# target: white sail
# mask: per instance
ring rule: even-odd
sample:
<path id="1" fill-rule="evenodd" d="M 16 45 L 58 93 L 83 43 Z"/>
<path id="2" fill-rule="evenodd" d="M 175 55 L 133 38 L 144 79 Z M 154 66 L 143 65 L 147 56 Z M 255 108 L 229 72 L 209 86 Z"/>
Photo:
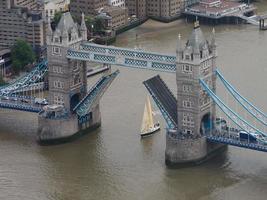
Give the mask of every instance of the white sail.
<path id="1" fill-rule="evenodd" d="M 146 100 L 144 111 L 142 123 L 141 132 L 142 133 L 146 132 L 153 127 L 154 127 L 153 117 L 152 114 L 152 110 L 150 100 L 148 96 L 147 98 L 147 102 Z"/>
<path id="2" fill-rule="evenodd" d="M 147 95 L 147 106 L 148 112 L 149 122 L 149 126 L 152 127 L 154 126 L 153 116 L 152 113 L 152 109 L 149 97 Z"/>
<path id="3" fill-rule="evenodd" d="M 142 123 L 141 132 L 142 133 L 147 131 L 149 127 L 149 120 L 147 106 L 145 103 L 145 107 L 144 110 Z"/>

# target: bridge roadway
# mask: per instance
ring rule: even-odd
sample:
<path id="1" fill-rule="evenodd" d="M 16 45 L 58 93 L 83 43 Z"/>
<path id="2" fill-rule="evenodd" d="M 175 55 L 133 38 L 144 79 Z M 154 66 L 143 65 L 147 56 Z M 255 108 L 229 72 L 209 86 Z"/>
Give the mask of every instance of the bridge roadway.
<path id="1" fill-rule="evenodd" d="M 151 78 L 143 82 L 146 87 L 150 93 L 153 99 L 154 100 L 161 111 L 165 120 L 167 123 L 168 127 L 173 129 L 178 126 L 177 125 L 177 101 L 175 97 L 165 83 L 160 77 L 159 75 L 156 76 Z"/>
<path id="2" fill-rule="evenodd" d="M 258 151 L 267 152 L 267 143 L 263 144 L 265 143 L 258 141 L 250 141 L 245 139 L 241 139 L 238 134 L 239 131 L 236 129 L 233 131 L 228 131 L 231 129 L 225 130 L 219 130 L 217 129 L 212 131 L 212 135 L 210 132 L 211 131 L 207 131 L 205 135 L 206 139 L 211 142 L 225 144 L 242 148 L 244 148 Z M 186 136 L 183 135 L 183 136 L 180 135 L 175 132 L 167 132 L 167 134 L 174 139 L 180 140 L 184 138 L 185 140 Z"/>
<path id="3" fill-rule="evenodd" d="M 96 101 L 101 98 L 101 97 L 109 86 L 119 73 L 119 70 L 116 71 L 108 75 L 101 77 L 95 85 L 90 89 L 85 97 L 77 104 L 73 110 L 74 111 L 81 117 L 87 115 Z"/>
<path id="4" fill-rule="evenodd" d="M 6 97 L 1 97 L 0 102 L 0 107 L 3 108 L 18 110 L 30 112 L 39 113 L 42 109 L 43 105 L 37 104 L 34 102 L 34 98 L 21 96 L 8 96 L 10 97 L 4 96 Z"/>

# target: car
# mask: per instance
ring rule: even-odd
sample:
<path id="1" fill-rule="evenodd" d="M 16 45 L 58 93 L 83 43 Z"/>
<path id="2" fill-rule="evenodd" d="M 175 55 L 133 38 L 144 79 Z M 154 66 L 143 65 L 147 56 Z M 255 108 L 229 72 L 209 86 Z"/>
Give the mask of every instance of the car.
<path id="1" fill-rule="evenodd" d="M 16 97 L 11 97 L 10 100 L 13 101 L 18 101 L 18 98 Z"/>
<path id="2" fill-rule="evenodd" d="M 239 134 L 238 132 L 240 140 L 243 140 L 251 142 L 256 142 L 257 141 L 256 134 L 250 133 L 250 134 L 245 131 L 239 131 Z"/>
<path id="3" fill-rule="evenodd" d="M 48 101 L 45 99 L 39 98 L 35 98 L 34 101 L 35 104 L 46 105 L 48 105 Z"/>
<path id="4" fill-rule="evenodd" d="M 21 99 L 20 101 L 24 103 L 29 103 L 31 101 L 27 99 Z"/>
<path id="5" fill-rule="evenodd" d="M 2 96 L 1 99 L 4 100 L 9 100 L 9 97 L 7 96 Z"/>

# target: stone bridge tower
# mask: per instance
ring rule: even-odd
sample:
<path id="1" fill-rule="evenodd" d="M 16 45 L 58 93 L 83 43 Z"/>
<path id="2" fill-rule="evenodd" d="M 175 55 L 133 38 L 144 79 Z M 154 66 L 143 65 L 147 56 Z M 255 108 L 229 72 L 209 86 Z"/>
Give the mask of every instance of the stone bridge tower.
<path id="1" fill-rule="evenodd" d="M 216 67 L 216 59 L 217 55 L 216 50 L 216 45 L 213 30 L 211 41 L 207 41 L 204 37 L 197 21 L 195 23 L 194 28 L 184 48 L 182 47 L 180 37 L 179 35 L 177 46 L 177 72 L 176 76 L 177 86 L 177 107 L 178 125 L 175 138 L 171 137 L 171 134 L 167 134 L 166 142 L 166 163 L 180 163 L 197 162 L 205 158 L 209 151 L 209 149 L 206 140 L 203 136 L 204 132 L 212 130 L 213 122 L 216 117 L 215 105 L 204 91 L 199 83 L 199 79 L 204 79 L 205 81 L 214 92 L 216 91 L 216 75 L 213 73 Z"/>
<path id="2" fill-rule="evenodd" d="M 81 26 L 74 22 L 69 12 L 67 12 L 62 14 L 62 16 L 54 31 L 48 22 L 47 45 L 48 75 L 49 87 L 49 91 L 48 95 L 49 105 L 44 107 L 44 110 L 39 114 L 38 121 L 38 126 L 37 139 L 40 143 L 45 144 L 58 143 L 68 141 L 73 138 L 76 138 L 76 135 L 80 135 L 88 130 L 99 127 L 101 123 L 101 117 L 99 109 L 99 102 L 96 102 L 94 106 L 88 114 L 83 118 L 82 122 L 79 121 L 79 117 L 73 110 L 78 103 L 87 95 L 86 61 L 74 60 L 68 59 L 67 56 L 68 49 L 79 49 L 81 43 L 87 40 L 87 30 L 86 28 L 83 13 L 82 15 Z"/>
<path id="3" fill-rule="evenodd" d="M 86 70 L 86 61 L 71 60 L 67 58 L 67 52 L 69 48 L 75 49 L 79 48 L 80 44 L 83 40 L 87 40 L 87 31 L 84 20 L 84 15 L 82 15 L 82 21 L 81 26 L 74 22 L 69 12 L 67 12 L 62 14 L 62 16 L 54 31 L 51 28 L 50 23 L 48 24 L 47 45 L 48 72 L 49 80 L 49 103 L 57 105 L 64 105 L 67 111 L 73 112 L 71 111 L 79 101 L 85 96 L 86 92 L 87 85 Z"/>

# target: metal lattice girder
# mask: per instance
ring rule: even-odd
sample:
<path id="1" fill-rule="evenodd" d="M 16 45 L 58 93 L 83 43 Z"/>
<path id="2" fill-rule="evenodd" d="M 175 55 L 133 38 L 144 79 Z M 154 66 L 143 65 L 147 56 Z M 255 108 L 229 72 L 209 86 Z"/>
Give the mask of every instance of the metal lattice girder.
<path id="1" fill-rule="evenodd" d="M 13 93 L 14 91 L 19 90 L 26 87 L 31 84 L 35 83 L 41 80 L 44 76 L 48 69 L 47 62 L 47 60 L 43 60 L 43 61 L 36 65 L 36 67 L 29 73 L 22 77 L 18 79 L 14 82 L 8 85 L 1 88 L 0 91 L 0 95 L 8 95 Z"/>
<path id="2" fill-rule="evenodd" d="M 203 88 L 207 93 L 219 107 L 229 118 L 232 121 L 239 127 L 243 130 L 249 133 L 261 134 L 267 136 L 267 133 L 265 133 L 261 131 L 256 127 L 255 127 L 242 118 L 235 112 L 222 102 L 222 101 L 208 86 L 204 81 L 205 80 L 199 79 L 200 83 Z"/>
<path id="3" fill-rule="evenodd" d="M 223 76 L 217 69 L 216 72 L 216 73 L 226 88 L 232 95 L 242 107 L 246 109 L 254 118 L 266 126 L 267 126 L 267 115 L 261 111 L 251 103 L 248 100 L 238 93 L 238 92 Z"/>
<path id="4" fill-rule="evenodd" d="M 119 69 L 111 74 L 106 76 L 104 76 L 101 78 L 99 80 L 89 91 L 87 95 L 79 102 L 73 110 L 74 111 L 81 117 L 82 116 L 84 116 L 89 113 L 96 100 L 102 96 L 104 92 L 111 83 L 116 77 L 119 73 Z"/>
<path id="5" fill-rule="evenodd" d="M 0 108 L 4 108 L 18 110 L 29 112 L 39 113 L 42 109 L 43 108 L 35 106 L 31 105 L 26 104 L 28 105 L 26 105 L 18 103 L 19 104 L 10 103 L 0 102 Z"/>
<path id="6" fill-rule="evenodd" d="M 176 57 L 174 56 L 160 54 L 156 53 L 146 52 L 140 50 L 130 49 L 108 46 L 99 45 L 91 43 L 81 44 L 80 50 L 73 49 L 69 49 L 67 53 L 67 58 L 72 59 L 88 61 L 96 62 L 100 63 L 111 64 L 128 67 L 135 68 L 152 70 L 168 72 L 172 73 L 176 72 Z"/>
<path id="7" fill-rule="evenodd" d="M 130 57 L 134 57 L 138 59 L 150 60 L 172 64 L 175 64 L 176 60 L 176 56 L 166 55 L 157 53 L 145 52 L 141 50 L 135 49 L 130 49 L 117 47 L 111 46 L 105 46 L 92 43 L 84 43 L 81 45 L 81 49 L 85 51 L 87 51 L 99 53 L 103 53 L 112 55 Z"/>

